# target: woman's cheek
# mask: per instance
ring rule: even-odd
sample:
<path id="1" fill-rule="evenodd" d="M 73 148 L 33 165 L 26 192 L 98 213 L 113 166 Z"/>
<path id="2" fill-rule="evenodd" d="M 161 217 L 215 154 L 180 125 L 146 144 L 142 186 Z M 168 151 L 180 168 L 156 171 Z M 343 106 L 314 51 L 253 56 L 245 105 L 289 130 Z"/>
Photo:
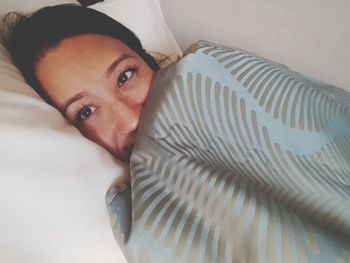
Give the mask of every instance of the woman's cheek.
<path id="1" fill-rule="evenodd" d="M 101 133 L 101 128 L 103 127 L 97 128 L 100 126 L 97 118 L 90 117 L 89 119 L 84 121 L 84 124 L 80 127 L 78 127 L 78 128 L 83 135 L 91 140 L 95 142 L 100 141 Z"/>
<path id="2" fill-rule="evenodd" d="M 140 104 L 144 104 L 146 101 L 152 85 L 152 76 L 148 75 L 144 76 L 141 76 L 139 79 L 138 87 L 139 87 L 137 95 L 138 97 L 138 103 Z"/>

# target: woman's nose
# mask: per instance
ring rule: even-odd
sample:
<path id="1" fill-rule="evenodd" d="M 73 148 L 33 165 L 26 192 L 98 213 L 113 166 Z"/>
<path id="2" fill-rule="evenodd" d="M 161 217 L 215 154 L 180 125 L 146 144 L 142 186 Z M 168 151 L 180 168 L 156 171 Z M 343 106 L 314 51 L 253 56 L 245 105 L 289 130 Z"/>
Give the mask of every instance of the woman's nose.
<path id="1" fill-rule="evenodd" d="M 114 115 L 117 116 L 118 120 L 116 120 L 119 124 L 117 128 L 118 129 L 117 133 L 121 133 L 126 135 L 135 131 L 138 129 L 140 119 L 143 108 L 143 105 L 136 105 L 124 104 L 122 108 L 120 108 L 120 107 L 116 109 L 119 113 L 119 114 Z"/>
<path id="2" fill-rule="evenodd" d="M 114 127 L 113 131 L 114 135 L 110 136 L 116 139 L 112 142 L 114 150 L 113 151 L 120 160 L 128 162 L 134 145 L 135 144 L 136 132 L 138 128 L 141 115 L 143 109 L 143 105 L 138 104 L 120 103 L 114 106 L 114 113 L 111 121 L 114 122 Z"/>

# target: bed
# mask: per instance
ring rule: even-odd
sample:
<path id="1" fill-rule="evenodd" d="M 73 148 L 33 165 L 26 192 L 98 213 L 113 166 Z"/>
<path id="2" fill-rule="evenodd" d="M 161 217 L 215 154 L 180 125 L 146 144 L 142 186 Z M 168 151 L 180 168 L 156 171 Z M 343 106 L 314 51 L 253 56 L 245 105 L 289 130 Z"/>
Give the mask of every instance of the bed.
<path id="1" fill-rule="evenodd" d="M 11 64 L 3 48 L 1 52 L 0 143 L 1 164 L 0 169 L 0 206 L 2 211 L 0 221 L 0 261 L 12 263 L 23 262 L 126 262 L 113 237 L 107 212 L 104 203 L 106 189 L 115 181 L 124 181 L 129 171 L 124 164 L 113 159 L 107 152 L 81 137 L 55 110 L 47 106 L 28 88 Z M 153 17 L 148 27 L 152 29 L 156 28 L 162 37 L 161 41 L 148 35 L 155 34 L 154 30 L 146 30 L 132 18 L 133 27 L 151 52 L 168 54 L 173 61 L 191 44 L 200 38 L 230 46 L 239 47 L 288 66 L 301 73 L 322 81 L 350 90 L 350 79 L 347 73 L 350 68 L 350 53 L 346 51 L 350 43 L 350 19 L 348 15 L 350 8 L 349 2 L 344 0 L 332 1 L 295 1 L 291 2 L 272 0 L 262 2 L 255 0 L 249 1 L 209 0 L 173 1 L 167 0 L 129 1 L 107 0 L 96 5 L 97 10 L 108 12 L 113 5 L 132 15 L 137 10 L 153 7 L 148 14 Z M 0 7 L 1 13 L 13 10 L 27 10 L 68 1 L 2 1 Z M 77 155 L 76 147 L 85 149 L 84 154 Z M 168 27 L 163 19 L 162 10 Z M 92 161 L 94 165 L 86 165 Z"/>

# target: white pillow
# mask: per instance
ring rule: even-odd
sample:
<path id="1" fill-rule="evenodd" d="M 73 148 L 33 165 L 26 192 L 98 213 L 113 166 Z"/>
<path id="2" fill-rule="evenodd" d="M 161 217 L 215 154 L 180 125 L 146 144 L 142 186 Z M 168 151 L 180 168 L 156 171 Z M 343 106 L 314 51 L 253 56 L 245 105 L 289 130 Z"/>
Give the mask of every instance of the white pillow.
<path id="1" fill-rule="evenodd" d="M 49 106 L 28 86 L 24 82 L 17 70 L 10 62 L 9 56 L 3 46 L 0 46 L 0 206 L 1 213 L 0 220 L 0 262 L 31 262 L 35 263 L 46 262 L 54 263 L 71 262 L 122 262 L 123 256 L 115 244 L 104 202 L 104 195 L 108 187 L 116 178 L 120 180 L 127 175 L 121 163 L 112 158 L 105 150 L 81 136 L 78 131 L 65 120 L 56 110 Z"/>
<path id="2" fill-rule="evenodd" d="M 11 64 L 9 56 L 4 47 L 0 45 L 0 211 L 0 262 L 13 263 L 25 262 L 32 263 L 104 262 L 126 262 L 114 239 L 104 201 L 104 196 L 107 189 L 114 180 L 125 180 L 128 176 L 126 165 L 116 160 L 106 151 L 92 142 L 86 139 L 53 108 L 45 103 L 25 82 L 15 67 Z M 134 13 L 127 12 L 128 7 L 141 12 L 136 16 L 140 24 L 132 29 L 146 46 L 147 50 L 161 53 L 174 58 L 182 53 L 165 23 L 158 0 L 148 0 L 151 8 L 147 8 L 144 0 L 137 0 L 127 5 L 127 1 L 117 1 L 106 3 L 103 8 L 110 6 L 106 11 L 117 10 L 120 2 L 123 12 L 118 15 L 118 19 L 128 26 L 129 21 L 136 21 Z"/>
<path id="3" fill-rule="evenodd" d="M 131 29 L 140 39 L 144 48 L 153 56 L 161 67 L 165 67 L 175 61 L 182 56 L 182 52 L 173 35 L 167 25 L 162 12 L 160 0 L 105 0 L 104 2 L 100 2 L 90 7 L 106 14 Z"/>

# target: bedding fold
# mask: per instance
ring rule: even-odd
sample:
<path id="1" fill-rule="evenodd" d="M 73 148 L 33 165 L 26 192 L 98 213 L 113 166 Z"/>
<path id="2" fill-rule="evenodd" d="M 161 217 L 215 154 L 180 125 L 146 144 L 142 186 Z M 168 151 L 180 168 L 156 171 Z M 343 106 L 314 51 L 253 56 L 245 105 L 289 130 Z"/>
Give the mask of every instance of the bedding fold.
<path id="1" fill-rule="evenodd" d="M 107 203 L 111 216 L 114 233 L 129 262 L 329 262 L 347 262 L 350 250 L 350 94 L 345 91 L 309 78 L 292 71 L 286 67 L 242 50 L 229 48 L 203 41 L 191 45 L 183 59 L 158 72 L 149 98 L 142 116 L 136 144 L 132 156 L 130 166 L 131 185 L 129 191 L 130 197 L 113 198 Z M 124 241 L 120 236 L 128 232 L 127 227 L 131 227 L 130 234 Z M 131 225 L 120 223 L 123 217 L 130 219 Z M 120 202 L 130 203 L 121 207 Z"/>

